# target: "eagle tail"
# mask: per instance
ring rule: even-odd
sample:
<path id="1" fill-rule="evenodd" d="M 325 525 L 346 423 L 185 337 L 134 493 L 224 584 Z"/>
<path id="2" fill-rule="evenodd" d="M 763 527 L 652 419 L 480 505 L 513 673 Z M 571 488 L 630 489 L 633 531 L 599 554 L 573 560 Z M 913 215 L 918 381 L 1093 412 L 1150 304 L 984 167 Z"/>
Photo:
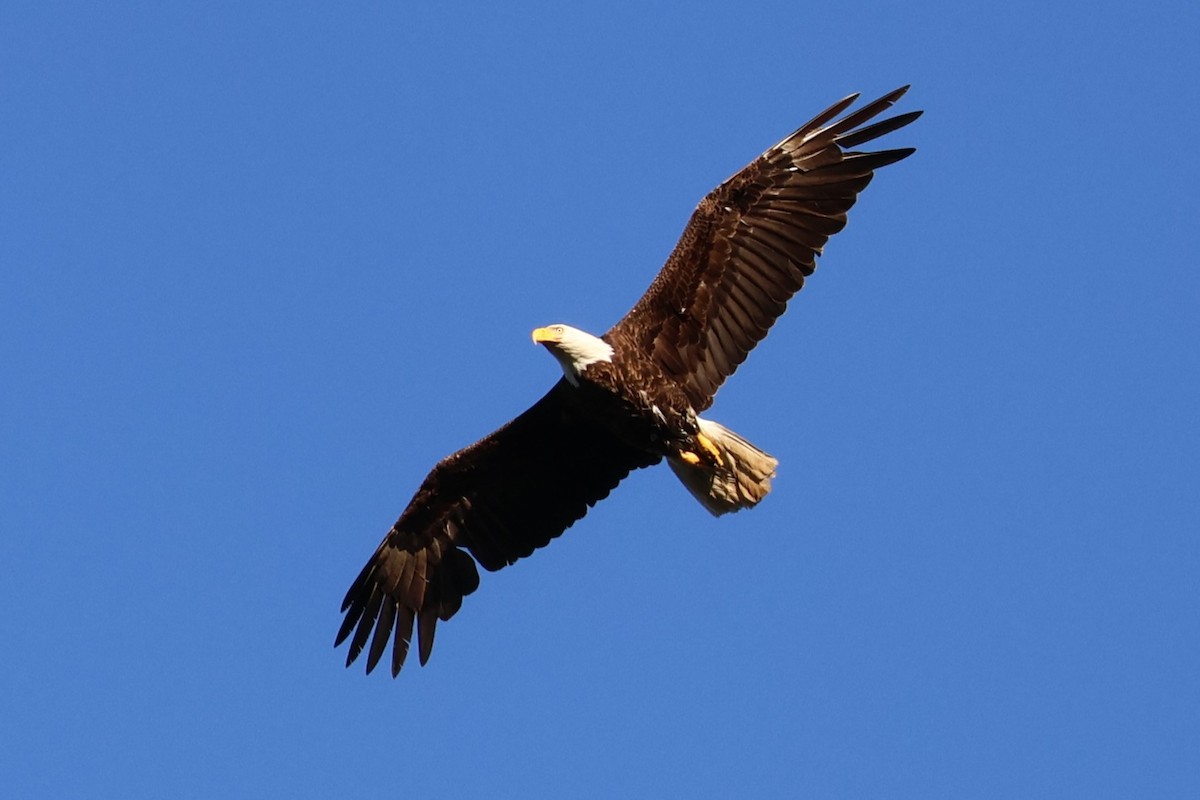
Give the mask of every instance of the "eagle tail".
<path id="1" fill-rule="evenodd" d="M 678 478 L 699 502 L 715 516 L 756 506 L 771 490 L 771 480 L 775 475 L 778 460 L 755 446 L 739 435 L 719 424 L 705 419 L 698 419 L 700 432 L 715 445 L 721 457 L 721 465 L 714 466 L 701 463 L 693 465 L 676 458 L 669 458 L 668 463 Z"/>

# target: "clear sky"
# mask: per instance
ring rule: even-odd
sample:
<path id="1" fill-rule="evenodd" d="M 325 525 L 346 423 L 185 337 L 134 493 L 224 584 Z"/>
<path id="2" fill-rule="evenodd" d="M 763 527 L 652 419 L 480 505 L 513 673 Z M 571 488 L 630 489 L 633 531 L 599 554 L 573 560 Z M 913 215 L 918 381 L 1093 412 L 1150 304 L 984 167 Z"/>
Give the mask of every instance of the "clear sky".
<path id="1" fill-rule="evenodd" d="M 1197 220 L 1200 11 L 1195 3 L 917 3 L 889 4 L 613 4 L 306 4 L 5 3 L 0 15 L 0 791 L 6 797 L 1200 797 L 1200 224 Z M 528 331 L 556 320 L 603 332 L 652 280 L 695 204 L 708 190 L 830 102 L 857 90 L 874 97 L 907 82 L 914 87 L 898 108 L 927 114 L 886 141 L 919 152 L 878 175 L 787 314 L 721 393 L 712 414 L 782 460 L 773 494 L 757 510 L 714 520 L 662 468 L 637 474 L 552 546 L 484 582 L 440 633 L 430 666 L 367 677 L 332 648 L 342 594 L 433 462 L 524 410 L 560 373 Z"/>

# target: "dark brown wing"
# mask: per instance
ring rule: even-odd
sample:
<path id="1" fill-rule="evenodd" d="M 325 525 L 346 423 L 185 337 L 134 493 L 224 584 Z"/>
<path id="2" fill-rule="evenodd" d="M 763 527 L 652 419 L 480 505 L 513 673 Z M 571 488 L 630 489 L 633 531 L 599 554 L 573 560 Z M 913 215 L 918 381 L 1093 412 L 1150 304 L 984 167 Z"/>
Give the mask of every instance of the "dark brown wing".
<path id="1" fill-rule="evenodd" d="M 697 208 L 662 271 L 631 311 L 605 335 L 610 341 L 653 354 L 663 369 L 682 384 L 696 410 L 707 408 L 719 387 L 736 369 L 786 308 L 786 303 L 815 269 L 815 260 L 830 236 L 841 230 L 858 195 L 874 176 L 872 171 L 911 155 L 913 148 L 860 153 L 850 149 L 913 122 L 922 112 L 907 113 L 864 127 L 859 127 L 891 106 L 909 87 L 903 87 L 830 124 L 859 97 L 855 94 L 833 105 L 712 191 Z"/>
<path id="2" fill-rule="evenodd" d="M 559 535 L 609 493 L 631 470 L 656 463 L 660 458 L 626 447 L 576 413 L 567 396 L 570 389 L 562 380 L 536 404 L 495 433 L 437 463 L 350 588 L 341 607 L 346 616 L 334 642 L 337 647 L 353 633 L 346 664 L 350 666 L 371 639 L 366 671 L 371 673 L 392 638 L 393 642 L 392 675 L 398 674 L 404 662 L 416 621 L 421 665 L 429 659 L 437 620 L 448 620 L 480 583 L 475 561 L 492 572 L 527 556 Z"/>

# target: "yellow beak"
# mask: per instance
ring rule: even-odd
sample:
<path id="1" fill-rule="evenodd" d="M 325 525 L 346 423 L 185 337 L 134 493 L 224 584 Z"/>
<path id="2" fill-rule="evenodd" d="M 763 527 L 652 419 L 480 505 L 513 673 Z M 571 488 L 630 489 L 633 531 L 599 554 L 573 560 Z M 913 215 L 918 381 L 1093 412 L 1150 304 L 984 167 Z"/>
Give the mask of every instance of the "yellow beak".
<path id="1" fill-rule="evenodd" d="M 556 341 L 556 337 L 552 329 L 548 327 L 541 327 L 533 330 L 531 335 L 533 343 L 544 343 Z"/>

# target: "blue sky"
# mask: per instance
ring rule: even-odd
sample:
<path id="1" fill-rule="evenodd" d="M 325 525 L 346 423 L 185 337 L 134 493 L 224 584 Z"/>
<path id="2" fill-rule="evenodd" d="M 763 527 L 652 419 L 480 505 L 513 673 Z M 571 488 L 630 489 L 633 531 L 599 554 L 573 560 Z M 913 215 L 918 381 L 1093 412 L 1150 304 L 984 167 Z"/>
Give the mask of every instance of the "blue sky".
<path id="1" fill-rule="evenodd" d="M 1200 310 L 1196 193 L 1200 16 L 1194 3 L 1009 3 L 983 8 L 916 2 L 890 6 L 698 3 L 686 14 L 667 4 L 360 5 L 6 4 L 0 16 L 0 634 L 0 793 L 15 797 L 439 795 L 507 797 L 1179 797 L 1200 795 Z M 331 648 L 343 592 L 431 465 L 526 408 L 559 373 L 527 333 L 555 320 L 602 332 L 645 290 L 702 194 L 827 104 L 854 90 L 872 96 L 912 82 L 900 109 L 927 113 L 888 142 L 920 151 L 877 176 L 790 311 L 719 396 L 712 415 L 781 458 L 774 494 L 757 510 L 714 521 L 663 469 L 637 474 L 550 548 L 484 581 L 440 635 L 429 667 L 367 678 Z"/>

